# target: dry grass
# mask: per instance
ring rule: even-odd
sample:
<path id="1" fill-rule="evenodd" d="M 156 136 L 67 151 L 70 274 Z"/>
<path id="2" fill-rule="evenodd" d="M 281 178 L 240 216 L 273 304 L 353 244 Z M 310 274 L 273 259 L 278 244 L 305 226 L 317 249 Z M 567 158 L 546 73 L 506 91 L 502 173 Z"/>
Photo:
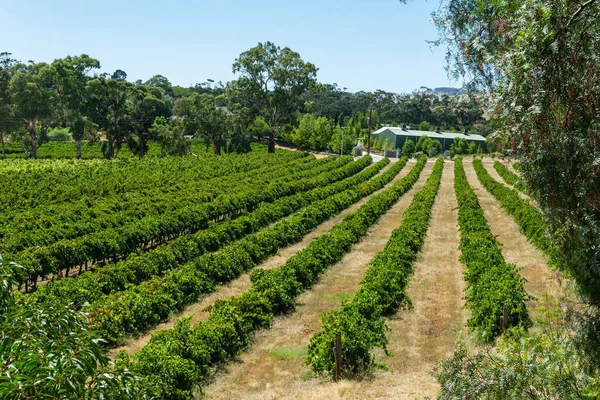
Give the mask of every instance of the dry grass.
<path id="1" fill-rule="evenodd" d="M 521 275 L 527 280 L 525 287 L 527 293 L 539 299 L 543 299 L 547 292 L 552 298 L 560 298 L 564 293 L 561 286 L 560 276 L 548 266 L 547 260 L 541 251 L 536 248 L 520 233 L 519 228 L 513 218 L 503 211 L 498 201 L 482 186 L 477 177 L 473 165 L 465 163 L 465 170 L 469 183 L 477 195 L 485 216 L 490 226 L 491 231 L 502 245 L 502 253 L 507 263 L 513 263 L 522 268 Z M 529 314 L 535 316 L 538 302 L 534 300 L 527 303 Z"/>
<path id="2" fill-rule="evenodd" d="M 413 195 L 422 187 L 433 166 L 429 162 L 419 180 L 411 190 L 401 198 L 379 222 L 369 230 L 368 235 L 359 243 L 338 263 L 330 268 L 312 290 L 299 296 L 297 310 L 286 317 L 276 318 L 271 329 L 262 331 L 257 334 L 253 345 L 248 352 L 240 356 L 239 360 L 229 366 L 215 377 L 213 384 L 205 387 L 206 397 L 220 399 L 330 398 L 334 398 L 342 392 L 353 391 L 352 383 L 343 383 L 335 385 L 334 394 L 327 385 L 313 379 L 307 379 L 310 375 L 308 367 L 303 365 L 303 357 L 282 357 L 281 354 L 288 354 L 290 348 L 297 349 L 307 346 L 311 336 L 319 330 L 322 312 L 340 307 L 340 298 L 356 291 L 367 267 L 368 261 L 384 248 L 393 230 L 400 225 L 402 214 L 412 200 Z"/>
<path id="3" fill-rule="evenodd" d="M 459 234 L 457 230 L 457 205 L 453 185 L 453 163 L 446 163 L 440 189 L 433 208 L 430 227 L 421 252 L 414 268 L 414 274 L 410 280 L 407 292 L 413 304 L 413 309 L 400 311 L 386 323 L 390 328 L 388 349 L 394 357 L 387 357 L 381 352 L 377 352 L 377 361 L 386 365 L 387 370 L 373 372 L 371 376 L 361 381 L 346 381 L 341 383 L 323 382 L 317 385 L 311 395 L 303 394 L 295 398 L 394 399 L 414 399 L 429 396 L 434 398 L 438 390 L 438 385 L 431 372 L 435 364 L 451 355 L 456 341 L 467 318 L 466 313 L 461 309 L 464 285 L 463 276 L 463 268 L 458 259 Z"/>

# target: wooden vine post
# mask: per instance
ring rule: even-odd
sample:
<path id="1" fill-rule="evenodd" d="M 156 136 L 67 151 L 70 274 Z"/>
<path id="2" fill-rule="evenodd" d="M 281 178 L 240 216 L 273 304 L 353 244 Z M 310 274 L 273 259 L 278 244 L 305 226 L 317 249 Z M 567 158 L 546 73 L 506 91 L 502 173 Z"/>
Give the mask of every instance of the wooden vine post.
<path id="1" fill-rule="evenodd" d="M 341 335 L 338 331 L 336 334 L 335 344 L 333 348 L 335 359 L 336 366 L 335 377 L 335 381 L 337 381 L 341 378 L 342 364 L 342 346 Z"/>
<path id="2" fill-rule="evenodd" d="M 504 315 L 500 316 L 500 332 L 503 333 L 508 327 L 508 311 L 505 309 L 503 309 L 503 314 Z"/>

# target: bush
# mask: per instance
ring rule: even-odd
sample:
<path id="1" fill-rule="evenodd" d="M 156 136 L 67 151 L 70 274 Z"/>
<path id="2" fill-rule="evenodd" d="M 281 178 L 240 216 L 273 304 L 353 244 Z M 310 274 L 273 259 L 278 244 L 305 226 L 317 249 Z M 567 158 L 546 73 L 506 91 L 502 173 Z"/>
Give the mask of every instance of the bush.
<path id="1" fill-rule="evenodd" d="M 418 126 L 418 130 L 423 131 L 433 131 L 432 126 L 429 122 L 425 121 L 422 121 Z"/>
<path id="2" fill-rule="evenodd" d="M 415 144 L 411 139 L 407 139 L 404 144 L 402 148 L 402 155 L 406 156 L 407 157 L 412 157 L 415 151 Z"/>

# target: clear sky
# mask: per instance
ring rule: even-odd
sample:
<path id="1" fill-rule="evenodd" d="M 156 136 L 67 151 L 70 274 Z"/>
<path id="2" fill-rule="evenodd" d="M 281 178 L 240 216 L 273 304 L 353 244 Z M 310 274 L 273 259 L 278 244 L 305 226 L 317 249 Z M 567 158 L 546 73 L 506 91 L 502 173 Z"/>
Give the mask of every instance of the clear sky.
<path id="1" fill-rule="evenodd" d="M 448 80 L 444 67 L 444 49 L 430 47 L 426 40 L 437 40 L 437 33 L 430 20 L 430 13 L 438 7 L 439 2 L 418 0 L 403 5 L 397 0 L 196 0 L 157 1 L 153 0 L 0 0 L 2 19 L 0 26 L 0 51 L 13 52 L 13 58 L 23 61 L 29 60 L 50 62 L 57 58 L 85 53 L 100 60 L 103 71 L 111 72 L 118 68 L 127 72 L 128 80 L 147 79 L 156 74 L 163 74 L 175 85 L 189 86 L 209 79 L 226 82 L 234 78 L 231 69 L 232 63 L 239 54 L 261 42 L 270 41 L 298 52 L 304 60 L 314 63 L 319 69 L 318 78 L 320 82 L 335 83 L 352 91 L 381 89 L 396 92 L 410 92 L 422 86 L 435 87 L 461 85 Z"/>

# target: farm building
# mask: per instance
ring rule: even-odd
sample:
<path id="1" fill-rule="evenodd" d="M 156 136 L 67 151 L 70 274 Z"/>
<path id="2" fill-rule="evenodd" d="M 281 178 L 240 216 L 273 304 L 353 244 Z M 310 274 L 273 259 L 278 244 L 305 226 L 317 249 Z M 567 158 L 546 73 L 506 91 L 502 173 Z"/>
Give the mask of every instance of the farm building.
<path id="1" fill-rule="evenodd" d="M 443 150 L 449 150 L 454 138 L 462 138 L 466 139 L 468 143 L 474 142 L 485 150 L 485 138 L 480 135 L 466 133 L 453 133 L 434 131 L 423 131 L 402 127 L 383 127 L 372 134 L 372 141 L 378 140 L 390 143 L 395 146 L 396 149 L 401 149 L 405 141 L 409 139 L 416 143 L 421 136 L 425 135 L 440 142 Z"/>

